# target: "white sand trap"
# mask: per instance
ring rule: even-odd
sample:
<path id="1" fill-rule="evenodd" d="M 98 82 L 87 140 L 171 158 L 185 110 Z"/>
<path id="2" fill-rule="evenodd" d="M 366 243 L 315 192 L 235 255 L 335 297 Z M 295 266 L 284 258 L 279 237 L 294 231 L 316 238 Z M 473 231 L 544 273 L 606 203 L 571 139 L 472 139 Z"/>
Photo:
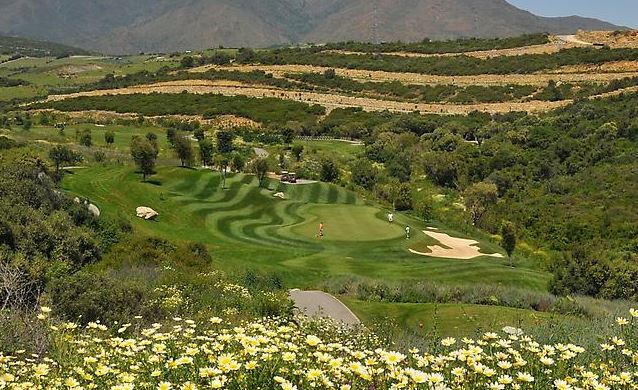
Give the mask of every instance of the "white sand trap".
<path id="1" fill-rule="evenodd" d="M 474 240 L 457 238 L 444 233 L 428 230 L 423 232 L 430 237 L 440 242 L 444 247 L 437 245 L 427 247 L 432 251 L 429 253 L 420 252 L 410 249 L 411 253 L 424 256 L 444 258 L 461 259 L 467 260 L 482 256 L 487 256 L 499 258 L 505 257 L 501 253 L 487 254 L 479 252 L 478 242 Z M 431 230 L 435 228 L 427 228 Z"/>

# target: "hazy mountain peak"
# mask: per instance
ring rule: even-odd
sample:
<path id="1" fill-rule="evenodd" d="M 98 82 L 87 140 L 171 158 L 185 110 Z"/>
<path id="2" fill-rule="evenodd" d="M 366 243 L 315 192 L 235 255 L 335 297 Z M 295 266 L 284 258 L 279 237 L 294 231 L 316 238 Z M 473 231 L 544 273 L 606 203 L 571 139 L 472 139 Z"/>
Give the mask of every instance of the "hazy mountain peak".
<path id="1" fill-rule="evenodd" d="M 616 29 L 613 25 L 593 19 L 575 17 L 561 18 L 542 18 L 517 8 L 502 0 L 198 0 L 44 0 L 0 0 L 0 34 L 50 40 L 106 52 L 166 51 L 207 48 L 217 46 L 266 46 L 309 41 L 316 42 L 354 40 L 368 41 L 372 39 L 413 41 L 425 38 L 451 38 L 463 36 L 508 36 L 536 32 L 572 32 L 578 29 Z"/>

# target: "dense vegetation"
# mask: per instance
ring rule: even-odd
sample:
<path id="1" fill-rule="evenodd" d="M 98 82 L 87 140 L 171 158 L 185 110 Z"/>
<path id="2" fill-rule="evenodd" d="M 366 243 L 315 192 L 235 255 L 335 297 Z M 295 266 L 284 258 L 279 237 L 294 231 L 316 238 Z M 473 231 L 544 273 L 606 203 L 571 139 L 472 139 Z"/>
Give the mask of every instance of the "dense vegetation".
<path id="1" fill-rule="evenodd" d="M 638 95 L 623 95 L 607 100 L 582 101 L 568 108 L 539 117 L 523 114 L 511 114 L 492 117 L 480 114 L 447 118 L 430 116 L 402 115 L 397 116 L 336 110 L 316 130 L 318 134 L 361 137 L 367 140 L 366 156 L 370 161 L 384 164 L 387 177 L 403 181 L 422 172 L 436 185 L 462 192 L 481 182 L 495 183 L 499 201 L 474 220 L 477 225 L 496 234 L 503 219 L 515 222 L 518 234 L 526 240 L 562 254 L 549 263 L 556 276 L 552 286 L 553 291 L 561 294 L 574 293 L 613 298 L 636 298 L 638 287 L 634 281 L 636 258 L 638 219 L 634 202 L 638 196 L 636 158 L 638 154 L 638 124 L 635 120 Z M 374 182 L 364 181 L 353 177 L 355 183 L 374 189 Z M 412 167 L 407 173 L 397 167 Z"/>
<path id="2" fill-rule="evenodd" d="M 525 85 L 489 86 L 476 86 L 460 87 L 452 85 L 412 85 L 399 82 L 362 82 L 336 75 L 329 70 L 323 74 L 315 73 L 287 74 L 287 78 L 297 80 L 318 89 L 327 89 L 350 93 L 359 93 L 363 92 L 387 98 L 404 99 L 428 103 L 441 102 L 464 103 L 476 103 L 501 102 L 521 99 L 530 95 L 537 91 L 536 87 Z"/>
<path id="3" fill-rule="evenodd" d="M 540 71 L 557 69 L 562 66 L 585 64 L 599 64 L 612 61 L 638 60 L 638 49 L 618 49 L 572 48 L 562 50 L 558 53 L 552 54 L 543 54 L 523 55 L 510 57 L 504 56 L 481 59 L 462 55 L 450 57 L 428 57 L 424 58 L 371 54 L 359 54 L 349 55 L 330 52 L 318 52 L 307 49 L 281 49 L 266 51 L 250 51 L 244 50 L 244 54 L 238 54 L 237 60 L 241 63 L 282 64 L 295 64 L 379 71 L 404 72 L 452 76 L 490 74 L 528 74 Z"/>
<path id="4" fill-rule="evenodd" d="M 549 39 L 548 34 L 531 34 L 514 37 L 488 39 L 474 38 L 443 41 L 434 41 L 427 39 L 420 42 L 409 43 L 401 42 L 390 42 L 377 44 L 357 42 L 329 43 L 323 46 L 318 47 L 317 50 L 341 50 L 371 53 L 408 52 L 428 54 L 457 53 L 515 48 L 548 43 Z"/>
<path id="5" fill-rule="evenodd" d="M 123 322 L 136 315 L 143 315 L 148 323 L 177 315 L 206 315 L 232 309 L 235 318 L 249 318 L 270 315 L 283 315 L 289 312 L 289 304 L 281 290 L 281 281 L 254 271 L 228 276 L 211 268 L 212 259 L 206 246 L 193 242 L 174 242 L 150 236 L 134 234 L 128 219 L 117 215 L 97 218 L 93 211 L 95 207 L 83 199 L 72 198 L 58 188 L 54 180 L 57 172 L 50 169 L 49 164 L 27 147 L 3 141 L 3 153 L 0 159 L 0 294 L 0 344 L 4 350 L 24 347 L 32 349 L 48 348 L 48 342 L 41 338 L 43 330 L 28 321 L 38 303 L 47 302 L 56 309 L 57 317 L 84 323 L 100 320 L 104 323 Z"/>
<path id="6" fill-rule="evenodd" d="M 19 165 L 10 157 L 0 159 L 0 262 L 2 269 L 0 273 L 5 286 L 2 295 L 3 308 L 11 304 L 27 307 L 34 304 L 47 282 L 74 271 L 99 259 L 102 251 L 109 244 L 105 241 L 99 241 L 98 236 L 102 231 L 86 206 L 76 203 L 56 189 L 38 157 L 19 158 Z M 14 279 L 14 283 L 7 286 L 8 277 Z M 3 154 L 11 156 L 12 152 Z"/>
<path id="7" fill-rule="evenodd" d="M 23 85 L 28 85 L 28 82 L 27 82 L 23 80 L 0 77 L 0 88 L 3 87 L 13 87 Z"/>
<path id="8" fill-rule="evenodd" d="M 244 117 L 266 124 L 284 124 L 290 121 L 312 121 L 319 115 L 324 114 L 324 109 L 319 106 L 310 106 L 306 104 L 267 97 L 262 99 L 243 96 L 235 96 L 231 97 L 213 94 L 204 94 L 200 95 L 184 93 L 176 94 L 154 94 L 141 94 L 106 96 L 84 97 L 43 104 L 39 107 L 47 107 L 65 111 L 104 110 L 125 113 L 135 112 L 147 116 L 170 115 L 180 114 L 187 115 L 202 115 L 209 118 L 219 115 L 230 114 Z"/>

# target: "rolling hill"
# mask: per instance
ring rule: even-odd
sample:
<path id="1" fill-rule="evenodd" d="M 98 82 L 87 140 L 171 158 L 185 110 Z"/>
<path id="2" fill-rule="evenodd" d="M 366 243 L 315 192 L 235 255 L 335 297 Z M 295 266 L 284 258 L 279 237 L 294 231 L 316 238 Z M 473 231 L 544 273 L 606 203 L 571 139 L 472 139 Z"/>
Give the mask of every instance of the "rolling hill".
<path id="1" fill-rule="evenodd" d="M 577 17 L 551 18 L 540 17 L 519 9 L 502 0 L 374 0 L 290 0 L 141 0 L 130 2 L 121 0 L 103 1 L 68 0 L 0 0 L 0 34 L 50 40 L 108 53 L 121 53 L 167 51 L 208 48 L 220 45 L 237 47 L 244 46 L 261 47 L 302 42 L 317 42 L 355 40 L 366 41 L 375 37 L 381 40 L 420 40 L 426 37 L 435 39 L 475 36 L 485 37 L 508 36 L 537 32 L 569 33 L 579 29 L 617 29 L 614 25 L 597 20 Z M 376 35 L 372 30 L 376 24 Z"/>
<path id="2" fill-rule="evenodd" d="M 48 56 L 53 57 L 64 57 L 72 55 L 86 55 L 90 53 L 85 50 L 60 44 L 44 41 L 34 40 L 22 38 L 10 37 L 0 35 L 0 54 L 15 56 L 44 57 Z"/>

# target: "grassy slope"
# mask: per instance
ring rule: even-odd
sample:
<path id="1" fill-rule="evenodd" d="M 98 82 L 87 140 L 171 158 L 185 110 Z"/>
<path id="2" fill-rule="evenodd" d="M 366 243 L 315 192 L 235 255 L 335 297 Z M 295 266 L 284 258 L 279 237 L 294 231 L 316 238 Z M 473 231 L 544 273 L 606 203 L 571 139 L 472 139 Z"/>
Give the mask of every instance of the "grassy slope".
<path id="1" fill-rule="evenodd" d="M 162 167 L 150 183 L 142 183 L 131 167 L 85 169 L 67 177 L 63 184 L 66 190 L 93 199 L 107 216 L 118 214 L 130 219 L 139 231 L 178 240 L 204 242 L 211 248 L 215 259 L 225 268 L 242 267 L 256 267 L 281 273 L 291 286 L 304 287 L 327 278 L 345 275 L 357 275 L 388 280 L 432 280 L 444 283 L 492 283 L 541 290 L 545 290 L 548 274 L 530 269 L 506 267 L 506 260 L 483 258 L 467 261 L 428 258 L 408 254 L 407 247 L 414 242 L 406 242 L 398 228 L 392 227 L 380 237 L 378 233 L 384 224 L 385 212 L 365 205 L 352 193 L 338 187 L 321 183 L 284 189 L 290 200 L 283 201 L 273 197 L 271 192 L 257 187 L 255 177 L 239 175 L 233 176 L 228 180 L 228 190 L 221 190 L 220 175 L 209 171 Z M 161 214 L 157 222 L 140 221 L 133 216 L 135 208 L 142 205 L 153 207 Z M 326 227 L 327 238 L 321 241 L 313 236 L 319 219 L 333 220 Z M 417 231 L 425 226 L 400 215 L 396 224 L 410 223 Z M 330 232 L 334 225 L 353 226 L 346 230 Z M 495 249 L 482 243 L 489 250 Z M 271 184 L 275 190 L 279 184 Z"/>
<path id="2" fill-rule="evenodd" d="M 179 57 L 175 60 L 159 60 L 154 56 L 133 56 L 120 59 L 115 59 L 107 57 L 74 57 L 57 59 L 33 58 L 26 57 L 0 65 L 0 77 L 9 77 L 28 81 L 31 85 L 11 88 L 0 88 L 0 101 L 10 100 L 14 98 L 28 98 L 45 95 L 51 89 L 62 90 L 98 81 L 109 73 L 120 75 L 135 73 L 144 70 L 154 72 L 165 66 L 175 67 L 179 61 Z M 72 67 L 85 67 L 82 71 L 68 76 L 64 76 Z"/>
<path id="3" fill-rule="evenodd" d="M 432 334 L 435 328 L 441 337 L 452 336 L 458 336 L 477 335 L 487 331 L 494 331 L 506 326 L 513 326 L 525 329 L 532 329 L 536 326 L 552 321 L 559 321 L 567 317 L 548 313 L 503 307 L 462 304 L 404 304 L 368 302 L 352 299 L 344 299 L 344 301 L 364 323 L 383 323 L 388 317 L 403 329 L 408 329 L 424 335 Z M 571 321 L 576 320 L 570 317 Z"/>

